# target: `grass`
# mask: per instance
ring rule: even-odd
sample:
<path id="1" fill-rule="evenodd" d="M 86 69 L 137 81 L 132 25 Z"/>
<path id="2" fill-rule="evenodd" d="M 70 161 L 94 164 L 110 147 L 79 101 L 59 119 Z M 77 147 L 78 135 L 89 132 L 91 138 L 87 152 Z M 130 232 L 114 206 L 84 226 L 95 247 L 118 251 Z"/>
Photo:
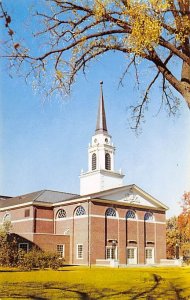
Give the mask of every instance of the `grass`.
<path id="1" fill-rule="evenodd" d="M 58 271 L 47 270 L 43 271 L 20 272 L 16 270 L 4 269 L 0 269 L 0 299 L 81 299 L 85 300 L 92 299 L 161 299 L 167 300 L 174 299 L 190 299 L 190 267 L 167 267 L 157 267 L 125 268 L 115 269 L 94 267 L 90 269 L 86 267 L 65 267 Z"/>

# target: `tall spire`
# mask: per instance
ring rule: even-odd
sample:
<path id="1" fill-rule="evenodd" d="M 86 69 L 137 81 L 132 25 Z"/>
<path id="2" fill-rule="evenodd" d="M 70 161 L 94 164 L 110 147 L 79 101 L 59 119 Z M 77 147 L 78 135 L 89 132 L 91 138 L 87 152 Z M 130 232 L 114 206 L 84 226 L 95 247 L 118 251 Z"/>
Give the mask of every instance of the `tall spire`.
<path id="1" fill-rule="evenodd" d="M 103 90 L 102 85 L 103 85 L 103 81 L 101 81 L 100 84 L 100 96 L 98 112 L 97 118 L 96 129 L 96 133 L 100 133 L 107 132 L 106 118 L 104 104 Z"/>

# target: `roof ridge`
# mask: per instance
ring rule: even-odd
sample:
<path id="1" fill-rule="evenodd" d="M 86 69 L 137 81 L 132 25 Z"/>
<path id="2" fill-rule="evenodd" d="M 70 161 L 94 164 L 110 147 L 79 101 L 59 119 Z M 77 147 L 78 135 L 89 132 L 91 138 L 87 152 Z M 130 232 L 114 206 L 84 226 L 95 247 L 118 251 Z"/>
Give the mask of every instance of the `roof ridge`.
<path id="1" fill-rule="evenodd" d="M 45 191 L 46 190 L 42 190 L 38 192 L 35 193 L 40 193 L 32 200 L 35 201 L 45 192 Z"/>
<path id="2" fill-rule="evenodd" d="M 61 193 L 75 195 L 79 195 L 79 194 L 67 192 L 58 191 L 54 190 L 46 189 L 43 191 L 48 191 L 57 193 Z"/>

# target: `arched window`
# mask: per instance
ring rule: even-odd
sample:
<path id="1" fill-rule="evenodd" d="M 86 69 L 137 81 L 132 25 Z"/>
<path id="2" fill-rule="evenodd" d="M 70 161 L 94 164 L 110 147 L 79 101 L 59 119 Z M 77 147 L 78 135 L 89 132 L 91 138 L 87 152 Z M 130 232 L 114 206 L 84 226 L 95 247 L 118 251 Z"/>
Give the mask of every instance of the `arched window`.
<path id="1" fill-rule="evenodd" d="M 80 206 L 76 209 L 75 214 L 77 216 L 86 215 L 86 212 L 83 206 Z"/>
<path id="2" fill-rule="evenodd" d="M 107 216 L 116 217 L 116 213 L 115 209 L 111 208 L 108 208 L 106 211 L 105 215 Z"/>
<path id="3" fill-rule="evenodd" d="M 111 158 L 109 153 L 106 153 L 105 156 L 105 169 L 107 170 L 111 170 Z"/>
<path id="4" fill-rule="evenodd" d="M 66 218 L 66 211 L 63 209 L 59 209 L 61 210 L 58 210 L 57 214 L 57 218 Z"/>
<path id="5" fill-rule="evenodd" d="M 96 155 L 94 152 L 92 155 L 92 170 L 96 170 Z"/>
<path id="6" fill-rule="evenodd" d="M 136 219 L 136 216 L 134 211 L 130 210 L 129 210 L 126 215 L 126 219 Z"/>
<path id="7" fill-rule="evenodd" d="M 153 221 L 153 214 L 151 212 L 147 212 L 146 214 L 145 212 L 144 219 L 146 221 Z"/>

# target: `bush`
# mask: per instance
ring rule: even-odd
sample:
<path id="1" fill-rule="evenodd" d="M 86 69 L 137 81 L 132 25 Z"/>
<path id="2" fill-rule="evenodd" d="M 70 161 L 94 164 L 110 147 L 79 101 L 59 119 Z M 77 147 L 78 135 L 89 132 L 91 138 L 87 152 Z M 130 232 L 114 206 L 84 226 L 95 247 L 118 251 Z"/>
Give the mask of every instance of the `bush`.
<path id="1" fill-rule="evenodd" d="M 9 241 L 7 237 L 3 239 L 1 237 L 0 240 L 0 265 L 3 266 L 8 266 L 13 267 L 17 266 L 19 258 L 18 250 L 18 246 L 15 240 Z"/>
<path id="2" fill-rule="evenodd" d="M 63 259 L 59 258 L 58 254 L 49 252 L 45 252 L 36 248 L 31 249 L 28 253 L 22 250 L 18 250 L 18 244 L 15 238 L 12 237 L 10 233 L 11 227 L 11 222 L 4 222 L 2 226 L 0 226 L 0 266 L 10 267 L 14 267 L 16 266 L 23 270 L 42 269 L 49 268 L 53 269 L 57 269 L 63 265 Z"/>
<path id="3" fill-rule="evenodd" d="M 50 268 L 55 270 L 62 266 L 63 264 L 63 260 L 59 258 L 59 256 L 55 253 L 41 251 L 34 248 L 27 253 L 23 252 L 25 251 L 20 252 L 20 258 L 18 262 L 18 265 L 20 269 L 24 270 L 41 269 Z"/>

